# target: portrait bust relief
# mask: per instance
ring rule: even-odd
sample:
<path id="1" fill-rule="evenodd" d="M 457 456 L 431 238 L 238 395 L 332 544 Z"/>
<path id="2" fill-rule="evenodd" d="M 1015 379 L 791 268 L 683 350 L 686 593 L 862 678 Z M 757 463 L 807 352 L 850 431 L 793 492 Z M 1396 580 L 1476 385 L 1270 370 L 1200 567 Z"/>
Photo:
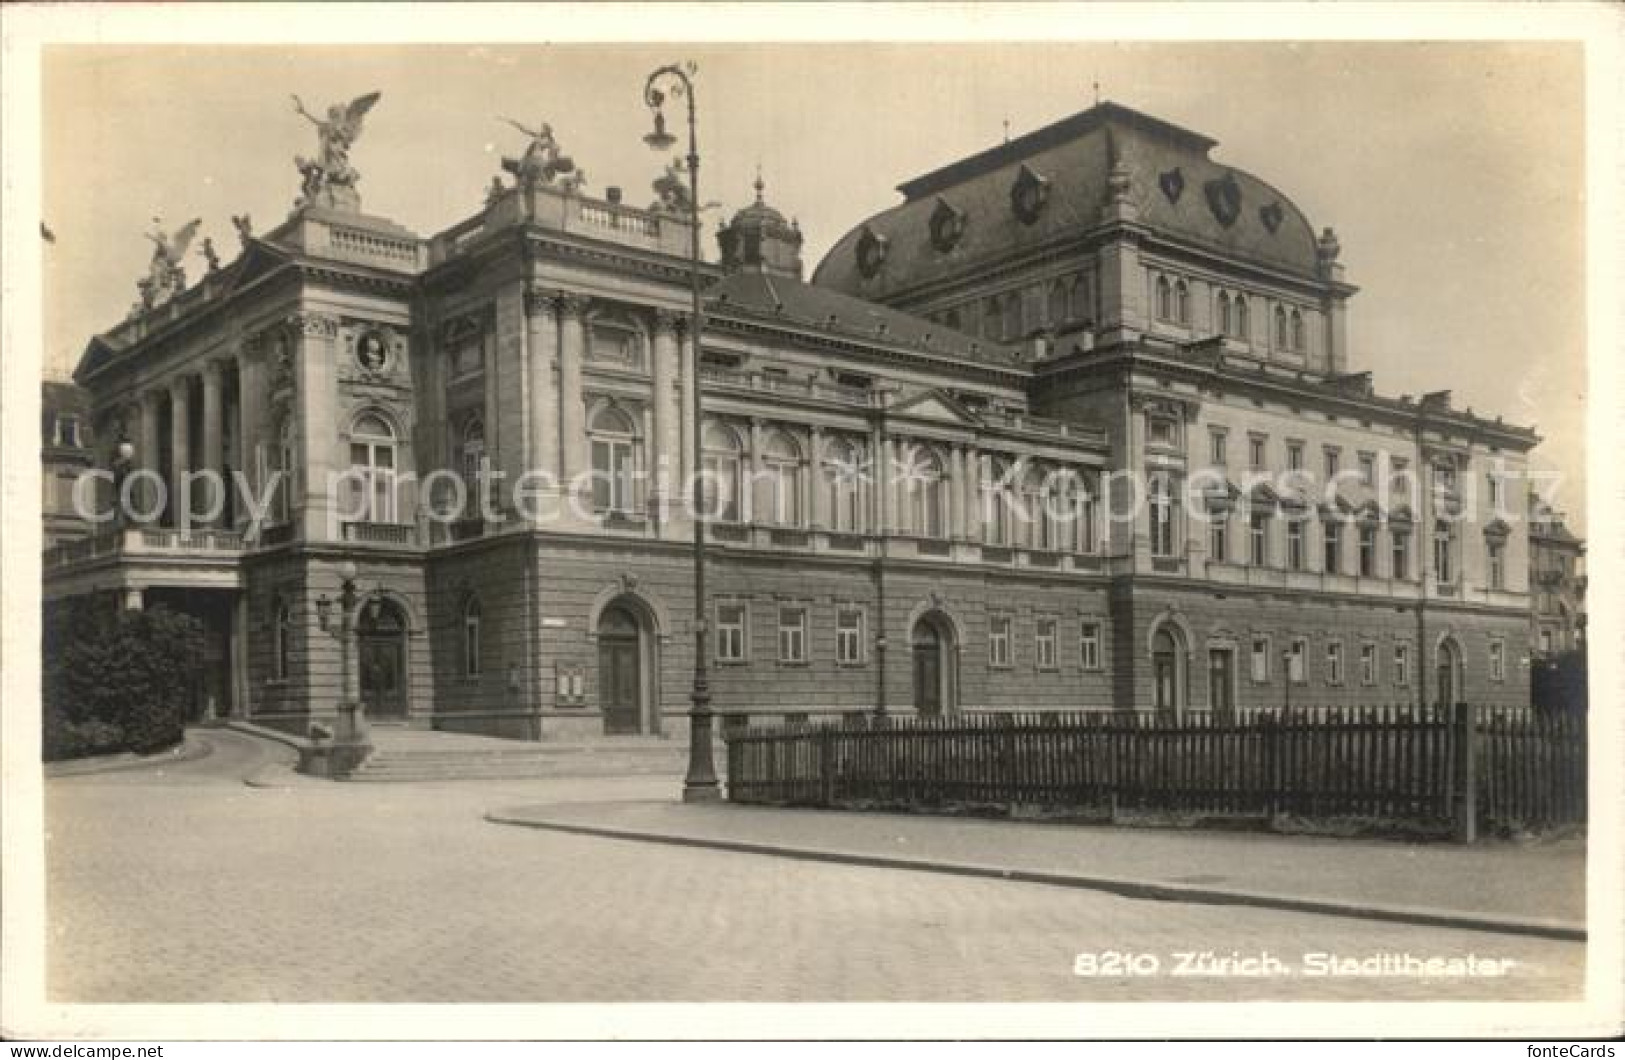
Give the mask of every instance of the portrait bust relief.
<path id="1" fill-rule="evenodd" d="M 369 331 L 362 334 L 357 340 L 356 353 L 356 361 L 363 370 L 370 372 L 379 372 L 384 370 L 388 362 L 388 349 L 384 336 L 378 331 Z"/>

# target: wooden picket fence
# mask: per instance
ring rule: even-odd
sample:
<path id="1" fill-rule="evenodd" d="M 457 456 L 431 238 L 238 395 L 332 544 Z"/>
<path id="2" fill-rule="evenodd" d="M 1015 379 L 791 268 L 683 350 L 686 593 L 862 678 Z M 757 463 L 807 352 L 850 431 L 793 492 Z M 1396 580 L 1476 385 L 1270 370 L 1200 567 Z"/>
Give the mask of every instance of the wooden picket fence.
<path id="1" fill-rule="evenodd" d="M 1233 718 L 1125 713 L 982 714 L 940 718 L 850 719 L 837 724 L 740 729 L 728 734 L 728 797 L 735 802 L 785 805 L 990 808 L 1037 807 L 1111 814 L 1154 813 L 1186 817 L 1326 820 L 1351 817 L 1452 832 L 1470 841 L 1480 826 L 1547 829 L 1585 820 L 1585 732 L 1583 718 L 1481 713 L 1465 705 L 1448 710 L 1399 708 L 1257 711 Z"/>

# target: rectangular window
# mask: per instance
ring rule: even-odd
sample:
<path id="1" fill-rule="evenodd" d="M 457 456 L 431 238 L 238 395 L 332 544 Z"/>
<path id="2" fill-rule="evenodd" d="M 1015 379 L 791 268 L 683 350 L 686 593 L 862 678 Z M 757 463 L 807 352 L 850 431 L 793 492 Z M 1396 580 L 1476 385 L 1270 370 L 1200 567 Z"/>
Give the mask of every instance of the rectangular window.
<path id="1" fill-rule="evenodd" d="M 1499 590 L 1504 589 L 1505 573 L 1505 543 L 1498 541 L 1490 541 L 1487 545 L 1489 585 L 1491 589 Z"/>
<path id="2" fill-rule="evenodd" d="M 806 659 L 807 612 L 806 608 L 797 606 L 779 607 L 778 635 L 779 661 L 786 663 L 804 663 Z"/>
<path id="3" fill-rule="evenodd" d="M 1084 622 L 1082 629 L 1082 634 L 1080 642 L 1080 662 L 1083 669 L 1093 671 L 1101 669 L 1101 624 L 1092 622 Z"/>
<path id="4" fill-rule="evenodd" d="M 1304 540 L 1304 529 L 1302 521 L 1292 520 L 1287 523 L 1288 565 L 1291 570 L 1303 570 L 1305 563 Z"/>
<path id="5" fill-rule="evenodd" d="M 989 619 L 989 665 L 993 667 L 1006 668 L 1011 665 L 1011 619 L 1007 616 L 996 616 Z"/>
<path id="6" fill-rule="evenodd" d="M 1505 646 L 1503 641 L 1495 640 L 1490 643 L 1489 647 L 1490 679 L 1496 682 L 1501 682 L 1505 680 Z"/>
<path id="7" fill-rule="evenodd" d="M 1342 524 L 1333 521 L 1322 523 L 1324 569 L 1326 573 L 1336 574 L 1341 572 L 1342 534 L 1341 536 Z"/>
<path id="8" fill-rule="evenodd" d="M 1360 452 L 1358 456 L 1359 481 L 1364 486 L 1375 486 L 1375 473 L 1376 459 L 1374 454 L 1367 452 Z"/>
<path id="9" fill-rule="evenodd" d="M 1223 466 L 1226 462 L 1226 445 L 1227 437 L 1225 432 L 1216 430 L 1210 432 L 1210 462 L 1215 465 Z"/>
<path id="10" fill-rule="evenodd" d="M 1258 469 L 1265 467 L 1267 437 L 1254 435 L 1249 437 L 1249 460 L 1251 468 Z"/>
<path id="11" fill-rule="evenodd" d="M 64 414 L 58 417 L 56 424 L 57 430 L 56 445 L 64 447 L 79 447 L 79 421 L 76 416 Z"/>
<path id="12" fill-rule="evenodd" d="M 1324 451 L 1325 473 L 1327 480 L 1333 479 L 1338 475 L 1340 467 L 1340 449 L 1328 446 Z"/>
<path id="13" fill-rule="evenodd" d="M 863 661 L 864 625 L 864 612 L 858 608 L 843 608 L 838 611 L 836 635 L 837 663 L 844 665 L 858 665 Z"/>
<path id="14" fill-rule="evenodd" d="M 1329 685 L 1343 685 L 1343 644 L 1335 641 L 1327 644 L 1326 651 L 1326 680 Z"/>
<path id="15" fill-rule="evenodd" d="M 1174 423 L 1170 420 L 1157 418 L 1150 421 L 1150 441 L 1157 444 L 1172 445 L 1175 441 L 1175 430 Z"/>
<path id="16" fill-rule="evenodd" d="M 1228 558 L 1228 521 L 1220 515 L 1214 517 L 1209 526 L 1209 558 L 1216 562 L 1225 562 Z"/>
<path id="17" fill-rule="evenodd" d="M 1362 525 L 1359 529 L 1358 546 L 1359 556 L 1358 560 L 1360 577 L 1374 577 L 1376 572 L 1375 559 L 1377 547 L 1377 528 L 1373 525 Z"/>
<path id="18" fill-rule="evenodd" d="M 1361 645 L 1361 676 L 1362 684 L 1369 685 L 1375 684 L 1378 679 L 1378 668 L 1377 645 L 1369 643 Z"/>
<path id="19" fill-rule="evenodd" d="M 1407 686 L 1409 682 L 1409 649 L 1407 645 L 1396 645 L 1394 649 L 1393 661 L 1394 671 L 1394 683 L 1399 686 Z"/>
<path id="20" fill-rule="evenodd" d="M 1151 549 L 1153 556 L 1175 556 L 1174 511 L 1174 497 L 1171 483 L 1165 478 L 1158 478 L 1152 481 L 1150 495 Z"/>
<path id="21" fill-rule="evenodd" d="M 1043 670 L 1056 669 L 1057 639 L 1057 622 L 1052 619 L 1038 619 L 1036 623 L 1035 646 L 1037 668 Z"/>
<path id="22" fill-rule="evenodd" d="M 1287 656 L 1287 676 L 1289 681 L 1295 684 L 1306 683 L 1307 640 L 1303 638 L 1295 638 L 1291 643 Z"/>
<path id="23" fill-rule="evenodd" d="M 1253 566 L 1263 567 L 1268 563 L 1268 514 L 1263 512 L 1253 512 L 1250 517 L 1249 539 L 1250 561 Z"/>
<path id="24" fill-rule="evenodd" d="M 1453 535 L 1448 525 L 1441 522 L 1435 532 L 1434 541 L 1434 573 L 1439 584 L 1452 584 L 1454 580 L 1453 553 Z"/>
<path id="25" fill-rule="evenodd" d="M 1255 683 L 1267 683 L 1270 679 L 1271 664 L 1270 655 L 1270 639 L 1265 636 L 1254 636 L 1251 642 L 1251 680 Z"/>
<path id="26" fill-rule="evenodd" d="M 1408 472 L 1408 460 L 1403 458 L 1390 457 L 1389 461 L 1390 471 L 1390 489 L 1397 502 L 1409 496 L 1410 486 Z"/>
<path id="27" fill-rule="evenodd" d="M 1497 473 L 1492 472 L 1487 475 L 1488 497 L 1490 505 L 1494 508 L 1498 508 L 1502 501 L 1501 486 L 1501 478 Z"/>
<path id="28" fill-rule="evenodd" d="M 1288 466 L 1290 470 L 1301 471 L 1304 467 L 1304 447 L 1302 442 L 1289 442 L 1287 446 Z"/>
<path id="29" fill-rule="evenodd" d="M 716 606 L 716 659 L 720 662 L 742 662 L 746 660 L 746 625 L 747 613 L 745 604 L 718 602 Z"/>
<path id="30" fill-rule="evenodd" d="M 1406 579 L 1410 577 L 1409 570 L 1409 533 L 1399 530 L 1391 530 L 1391 577 L 1397 579 Z"/>

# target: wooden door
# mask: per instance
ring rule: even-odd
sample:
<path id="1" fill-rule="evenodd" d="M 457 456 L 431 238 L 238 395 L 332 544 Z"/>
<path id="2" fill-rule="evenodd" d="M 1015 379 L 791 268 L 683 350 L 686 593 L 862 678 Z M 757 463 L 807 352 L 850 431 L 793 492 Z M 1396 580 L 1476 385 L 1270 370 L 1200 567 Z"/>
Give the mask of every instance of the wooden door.
<path id="1" fill-rule="evenodd" d="M 641 640 L 636 621 L 622 611 L 616 609 L 606 613 L 600 625 L 599 644 L 599 699 L 606 734 L 641 733 L 643 681 L 641 661 Z"/>

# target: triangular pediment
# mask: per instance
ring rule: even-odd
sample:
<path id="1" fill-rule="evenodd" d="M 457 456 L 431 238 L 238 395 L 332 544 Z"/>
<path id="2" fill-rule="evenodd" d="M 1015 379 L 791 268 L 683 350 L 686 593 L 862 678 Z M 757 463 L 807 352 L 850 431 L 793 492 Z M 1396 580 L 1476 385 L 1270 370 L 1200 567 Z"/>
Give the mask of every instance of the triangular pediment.
<path id="1" fill-rule="evenodd" d="M 962 426 L 973 426 L 977 423 L 976 416 L 943 390 L 929 390 L 910 397 L 892 407 L 891 414 L 916 419 Z"/>

